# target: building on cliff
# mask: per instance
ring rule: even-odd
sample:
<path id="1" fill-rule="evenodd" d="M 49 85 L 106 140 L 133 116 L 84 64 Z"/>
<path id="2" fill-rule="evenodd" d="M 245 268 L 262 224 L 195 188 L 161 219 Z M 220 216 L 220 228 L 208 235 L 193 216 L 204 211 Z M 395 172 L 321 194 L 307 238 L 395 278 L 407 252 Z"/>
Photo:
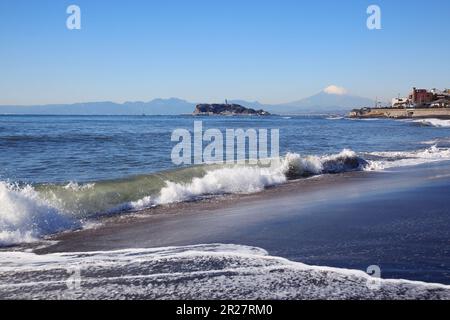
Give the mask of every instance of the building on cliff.
<path id="1" fill-rule="evenodd" d="M 407 98 L 400 98 L 400 97 L 392 99 L 391 109 L 392 108 L 441 108 L 450 107 L 450 91 L 447 89 L 442 91 L 437 89 L 433 89 L 429 90 L 425 89 L 418 89 L 414 87 L 412 91 Z"/>
<path id="2" fill-rule="evenodd" d="M 397 98 L 392 99 L 392 102 L 391 107 L 394 108 L 406 108 L 410 107 L 410 99 L 406 97 L 402 98 L 399 97 Z"/>
<path id="3" fill-rule="evenodd" d="M 415 105 L 424 105 L 430 103 L 434 100 L 434 94 L 426 89 L 418 89 L 414 87 L 412 92 L 409 97 L 410 101 Z"/>
<path id="4" fill-rule="evenodd" d="M 431 117 L 445 119 L 450 119 L 450 91 L 446 89 L 442 91 L 435 89 L 430 90 L 413 88 L 411 94 L 406 98 L 399 98 L 392 99 L 392 103 L 391 107 L 383 108 L 378 107 L 372 108 L 368 107 L 360 109 L 353 109 L 348 115 L 353 118 L 424 118 Z"/>

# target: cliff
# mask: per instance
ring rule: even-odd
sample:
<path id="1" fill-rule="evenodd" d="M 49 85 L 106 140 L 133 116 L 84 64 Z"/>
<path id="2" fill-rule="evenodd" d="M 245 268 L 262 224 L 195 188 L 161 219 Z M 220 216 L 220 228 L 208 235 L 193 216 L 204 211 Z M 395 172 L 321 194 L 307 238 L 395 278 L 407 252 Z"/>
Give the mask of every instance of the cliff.
<path id="1" fill-rule="evenodd" d="M 262 110 L 256 110 L 251 108 L 247 108 L 242 106 L 238 104 L 200 104 L 196 106 L 196 107 L 193 113 L 195 115 L 254 115 L 263 116 L 270 115 L 270 113 L 261 109 Z"/>

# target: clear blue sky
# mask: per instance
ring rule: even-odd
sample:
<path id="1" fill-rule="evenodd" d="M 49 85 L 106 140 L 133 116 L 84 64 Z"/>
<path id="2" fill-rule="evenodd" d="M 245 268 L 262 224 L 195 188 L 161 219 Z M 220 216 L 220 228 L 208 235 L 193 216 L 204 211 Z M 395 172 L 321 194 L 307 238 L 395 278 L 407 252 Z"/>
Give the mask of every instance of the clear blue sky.
<path id="1" fill-rule="evenodd" d="M 177 97 L 197 102 L 221 101 L 225 98 L 255 100 L 267 103 L 290 102 L 316 93 L 329 85 L 339 85 L 355 95 L 388 99 L 400 93 L 405 95 L 412 85 L 420 87 L 450 87 L 450 0 L 372 0 L 315 1 L 213 0 L 160 0 L 156 1 L 56 0 L 0 0 L 0 104 L 29 104 L 104 101 L 150 100 L 159 97 Z M 366 27 L 366 7 L 371 4 L 380 5 L 382 12 L 382 30 L 369 31 Z M 66 25 L 66 9 L 71 3 L 81 7 L 81 30 L 67 30 Z"/>

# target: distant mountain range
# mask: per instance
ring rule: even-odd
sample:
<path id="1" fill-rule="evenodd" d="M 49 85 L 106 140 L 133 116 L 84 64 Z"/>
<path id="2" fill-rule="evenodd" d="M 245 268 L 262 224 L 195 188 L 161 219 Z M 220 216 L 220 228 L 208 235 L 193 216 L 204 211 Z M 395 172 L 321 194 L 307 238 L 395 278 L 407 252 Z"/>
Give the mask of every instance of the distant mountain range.
<path id="1" fill-rule="evenodd" d="M 93 102 L 69 104 L 36 105 L 30 106 L 0 106 L 0 114 L 30 114 L 35 115 L 39 114 L 66 115 L 140 115 L 144 114 L 153 115 L 176 115 L 186 113 L 190 113 L 195 109 L 195 104 L 176 98 L 168 99 L 157 99 L 147 102 L 126 102 L 121 104 L 112 102 Z"/>
<path id="2" fill-rule="evenodd" d="M 147 102 L 126 102 L 121 104 L 112 102 L 93 102 L 69 104 L 34 105 L 32 106 L 0 106 L 0 114 L 9 114 L 76 115 L 170 115 L 189 114 L 193 112 L 197 104 L 176 98 L 168 99 L 157 99 Z M 239 104 L 249 108 L 258 109 L 262 109 L 274 114 L 306 114 L 343 113 L 355 108 L 369 107 L 374 105 L 374 101 L 370 99 L 344 94 L 337 94 L 327 93 L 323 91 L 315 95 L 298 101 L 282 104 L 270 105 L 266 104 L 262 104 L 256 101 L 251 102 L 243 100 L 230 100 L 230 103 Z"/>

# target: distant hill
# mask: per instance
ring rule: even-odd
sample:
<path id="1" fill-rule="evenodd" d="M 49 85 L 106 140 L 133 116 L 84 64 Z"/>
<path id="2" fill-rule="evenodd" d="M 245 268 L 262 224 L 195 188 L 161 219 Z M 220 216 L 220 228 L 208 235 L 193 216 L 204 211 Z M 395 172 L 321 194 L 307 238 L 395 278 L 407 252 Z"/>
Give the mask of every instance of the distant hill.
<path id="1" fill-rule="evenodd" d="M 257 110 L 264 109 L 271 106 L 267 104 L 263 104 L 257 101 L 236 100 L 232 100 L 228 102 L 240 105 Z"/>
<path id="2" fill-rule="evenodd" d="M 147 102 L 126 102 L 122 104 L 111 102 L 93 102 L 70 104 L 37 105 L 33 106 L 0 106 L 0 114 L 17 114 L 68 115 L 140 115 L 144 114 L 151 115 L 175 115 L 191 113 L 195 107 L 195 103 L 191 103 L 177 98 L 171 98 L 169 99 L 157 99 Z"/>
<path id="3" fill-rule="evenodd" d="M 37 105 L 33 106 L 0 106 L 0 114 L 17 114 L 70 115 L 170 115 L 191 114 L 197 104 L 176 98 L 169 99 L 156 99 L 146 102 L 139 101 L 135 102 L 126 102 L 121 104 L 112 102 L 94 102 L 70 104 Z M 374 105 L 374 101 L 366 98 L 345 94 L 333 94 L 324 91 L 310 97 L 293 102 L 275 105 L 263 104 L 256 101 L 234 100 L 228 102 L 257 110 L 265 110 L 273 114 L 318 114 L 343 113 L 355 108 L 369 107 Z"/>

